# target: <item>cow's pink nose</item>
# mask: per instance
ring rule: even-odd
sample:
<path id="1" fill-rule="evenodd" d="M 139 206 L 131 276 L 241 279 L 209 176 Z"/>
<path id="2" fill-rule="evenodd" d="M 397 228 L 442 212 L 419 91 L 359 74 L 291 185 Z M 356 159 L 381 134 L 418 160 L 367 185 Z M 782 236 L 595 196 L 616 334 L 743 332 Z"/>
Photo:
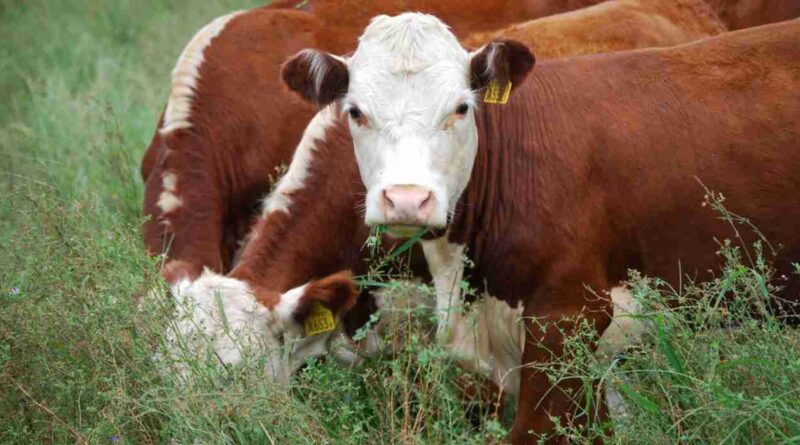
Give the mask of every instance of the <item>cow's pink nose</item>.
<path id="1" fill-rule="evenodd" d="M 436 200 L 431 190 L 420 186 L 412 185 L 400 185 L 386 188 L 383 192 L 383 206 L 387 224 L 425 225 L 435 209 Z"/>

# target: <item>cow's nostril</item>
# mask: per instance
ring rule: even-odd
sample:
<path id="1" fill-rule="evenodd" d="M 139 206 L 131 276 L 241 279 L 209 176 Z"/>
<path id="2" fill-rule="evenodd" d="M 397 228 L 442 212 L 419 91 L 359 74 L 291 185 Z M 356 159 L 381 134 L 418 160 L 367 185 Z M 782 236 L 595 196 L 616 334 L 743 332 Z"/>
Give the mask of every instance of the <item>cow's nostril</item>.
<path id="1" fill-rule="evenodd" d="M 420 203 L 419 208 L 421 209 L 425 207 L 431 202 L 432 198 L 432 192 L 429 191 L 426 196 L 424 200 Z"/>
<path id="2" fill-rule="evenodd" d="M 385 203 L 389 209 L 394 209 L 395 206 L 394 203 L 389 197 L 386 190 L 383 191 L 383 196 Z"/>

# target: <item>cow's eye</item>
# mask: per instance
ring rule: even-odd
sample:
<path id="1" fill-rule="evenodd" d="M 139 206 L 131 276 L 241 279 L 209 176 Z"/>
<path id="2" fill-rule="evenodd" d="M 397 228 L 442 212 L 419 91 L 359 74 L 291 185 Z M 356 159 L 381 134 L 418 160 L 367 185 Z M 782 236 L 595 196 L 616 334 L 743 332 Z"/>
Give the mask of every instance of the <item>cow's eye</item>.
<path id="1" fill-rule="evenodd" d="M 353 106 L 349 108 L 348 112 L 350 116 L 353 120 L 359 120 L 363 115 L 360 110 L 357 107 Z"/>
<path id="2" fill-rule="evenodd" d="M 469 108 L 468 104 L 464 103 L 458 105 L 455 111 L 456 114 L 460 115 L 464 115 L 468 112 Z"/>

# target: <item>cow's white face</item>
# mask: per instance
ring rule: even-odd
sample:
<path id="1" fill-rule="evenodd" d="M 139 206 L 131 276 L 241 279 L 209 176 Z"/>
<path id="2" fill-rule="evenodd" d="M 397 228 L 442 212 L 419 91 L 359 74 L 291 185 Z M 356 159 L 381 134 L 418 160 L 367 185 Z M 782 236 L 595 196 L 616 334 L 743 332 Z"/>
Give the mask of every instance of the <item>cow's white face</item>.
<path id="1" fill-rule="evenodd" d="M 350 127 L 362 179 L 367 189 L 365 220 L 369 224 L 396 224 L 440 227 L 445 225 L 469 179 L 478 143 L 474 117 L 475 95 L 469 84 L 469 55 L 440 21 L 430 16 L 422 16 L 423 20 L 412 20 L 418 16 L 408 15 L 399 24 L 397 18 L 382 17 L 374 20 L 362 37 L 357 52 L 347 61 L 350 82 L 347 94 L 343 100 L 344 110 L 350 114 Z M 421 28 L 418 33 L 406 32 L 404 25 Z"/>
<path id="2" fill-rule="evenodd" d="M 343 111 L 349 114 L 350 126 L 362 179 L 367 189 L 365 220 L 367 224 L 387 224 L 398 233 L 408 232 L 409 226 L 443 227 L 447 224 L 470 177 L 478 146 L 475 110 L 480 92 L 491 81 L 519 81 L 533 66 L 533 57 L 524 45 L 508 41 L 496 41 L 471 54 L 462 48 L 447 26 L 433 16 L 408 12 L 395 17 L 381 16 L 374 18 L 361 37 L 356 51 L 348 60 L 306 49 L 284 65 L 283 77 L 288 86 L 309 100 L 324 104 L 337 100 L 341 102 Z"/>

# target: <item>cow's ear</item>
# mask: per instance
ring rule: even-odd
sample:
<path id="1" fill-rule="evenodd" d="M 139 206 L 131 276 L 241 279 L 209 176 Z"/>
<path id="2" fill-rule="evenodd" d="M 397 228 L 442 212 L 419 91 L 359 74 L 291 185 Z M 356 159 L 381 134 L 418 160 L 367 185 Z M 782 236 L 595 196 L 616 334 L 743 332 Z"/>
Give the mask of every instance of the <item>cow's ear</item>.
<path id="1" fill-rule="evenodd" d="M 355 303 L 358 294 L 354 280 L 350 271 L 342 271 L 318 280 L 309 282 L 305 287 L 303 295 L 294 311 L 294 317 L 299 322 L 304 322 L 311 313 L 314 312 L 314 306 L 318 304 L 331 311 L 334 316 L 338 316 L 351 309 Z"/>
<path id="2" fill-rule="evenodd" d="M 342 97 L 348 92 L 349 74 L 345 62 L 337 56 L 315 50 L 303 50 L 284 63 L 281 72 L 282 79 L 287 86 L 306 100 L 324 106 Z"/>
<path id="3" fill-rule="evenodd" d="M 338 318 L 351 309 L 356 302 L 357 292 L 355 283 L 349 271 L 343 271 L 318 280 L 314 280 L 304 285 L 292 289 L 280 295 L 280 299 L 274 309 L 277 316 L 287 322 L 293 322 L 305 328 L 307 335 L 333 330 L 334 326 L 339 323 Z M 314 322 L 310 328 L 306 322 L 313 318 Z"/>
<path id="4" fill-rule="evenodd" d="M 516 41 L 501 39 L 493 41 L 471 54 L 470 69 L 470 82 L 472 90 L 481 90 L 487 87 L 493 81 L 502 87 L 510 80 L 513 87 L 518 87 L 532 69 L 535 63 L 535 57 L 526 45 Z"/>

